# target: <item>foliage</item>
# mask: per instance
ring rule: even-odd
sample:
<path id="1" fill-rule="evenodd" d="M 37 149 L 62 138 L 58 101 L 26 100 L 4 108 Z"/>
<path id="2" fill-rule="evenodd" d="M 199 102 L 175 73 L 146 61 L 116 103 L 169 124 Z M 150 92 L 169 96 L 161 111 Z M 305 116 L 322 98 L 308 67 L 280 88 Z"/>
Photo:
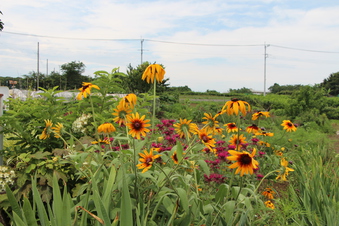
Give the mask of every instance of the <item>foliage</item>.
<path id="1" fill-rule="evenodd" d="M 103 90 L 105 90 L 105 93 L 102 93 L 104 96 L 109 93 L 124 93 L 125 91 L 122 87 L 122 79 L 126 76 L 128 76 L 126 74 L 119 72 L 119 68 L 113 68 L 111 72 L 103 71 L 98 71 L 94 72 L 95 76 L 95 83 L 100 87 L 106 87 L 108 88 Z"/>
<path id="2" fill-rule="evenodd" d="M 85 65 L 83 62 L 79 62 L 73 61 L 72 62 L 66 63 L 62 65 L 61 66 L 61 71 L 66 83 L 65 87 L 67 87 L 64 89 L 74 89 L 79 86 L 80 83 L 81 85 L 81 82 L 87 82 L 91 80 L 86 76 L 83 76 L 82 73 L 84 73 L 85 69 Z"/>
<path id="3" fill-rule="evenodd" d="M 150 64 L 149 62 L 144 62 L 143 64 L 139 65 L 135 68 L 130 64 L 127 69 L 127 75 L 123 80 L 123 87 L 124 87 L 126 91 L 133 93 L 139 94 L 140 93 L 146 93 L 150 91 L 153 87 L 153 84 L 150 83 L 150 84 L 145 81 L 141 79 L 142 75 L 145 70 Z M 169 78 L 165 78 L 161 83 L 157 83 L 157 85 L 156 89 L 158 94 L 167 91 L 168 89 L 169 84 L 165 84 L 169 81 Z"/>
<path id="4" fill-rule="evenodd" d="M 292 94 L 293 92 L 298 90 L 304 86 L 299 84 L 297 85 L 280 85 L 276 83 L 274 83 L 274 85 L 268 88 L 269 91 L 274 94 Z"/>
<path id="5" fill-rule="evenodd" d="M 328 90 L 330 95 L 334 95 L 335 96 L 339 95 L 339 72 L 337 72 L 329 75 L 329 77 L 324 79 L 322 83 L 320 83 L 321 88 L 322 87 L 326 90 Z"/>
<path id="6" fill-rule="evenodd" d="M 249 94 L 253 94 L 252 90 L 248 88 L 242 87 L 244 88 L 236 89 L 229 89 L 229 93 L 238 93 Z"/>

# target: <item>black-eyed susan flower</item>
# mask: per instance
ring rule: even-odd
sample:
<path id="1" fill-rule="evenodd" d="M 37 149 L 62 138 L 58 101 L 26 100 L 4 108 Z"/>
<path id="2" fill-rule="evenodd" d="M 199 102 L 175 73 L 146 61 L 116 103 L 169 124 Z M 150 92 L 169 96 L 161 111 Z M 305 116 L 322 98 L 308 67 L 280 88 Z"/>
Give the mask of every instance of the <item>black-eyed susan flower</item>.
<path id="1" fill-rule="evenodd" d="M 121 104 L 126 107 L 129 107 L 133 109 L 137 102 L 137 96 L 135 94 L 131 93 L 129 94 L 128 94 L 120 100 L 120 104 Z"/>
<path id="2" fill-rule="evenodd" d="M 84 83 L 83 81 L 82 86 L 79 90 L 80 90 L 80 92 L 77 96 L 76 99 L 81 101 L 82 97 L 86 98 L 88 97 L 86 96 L 91 94 L 91 89 L 94 88 L 100 90 L 100 88 L 98 86 L 91 83 L 85 82 Z"/>
<path id="3" fill-rule="evenodd" d="M 154 83 L 154 80 L 155 78 L 158 83 L 161 83 L 164 78 L 164 74 L 166 73 L 162 66 L 158 64 L 150 64 L 145 70 L 142 76 L 142 80 L 146 80 L 147 83 Z"/>
<path id="4" fill-rule="evenodd" d="M 206 120 L 207 121 L 201 122 L 206 125 L 205 127 L 207 131 L 208 132 L 213 134 L 217 133 L 217 128 L 219 128 L 218 121 L 217 122 L 216 118 L 218 115 L 218 114 L 214 116 L 213 117 L 211 113 L 204 113 L 204 115 L 206 117 L 201 118 Z"/>
<path id="5" fill-rule="evenodd" d="M 147 132 L 151 131 L 146 127 L 148 127 L 152 125 L 147 123 L 151 120 L 145 120 L 145 117 L 147 116 L 144 115 L 140 117 L 138 112 L 134 114 L 132 113 L 131 115 L 127 115 L 127 122 L 128 120 L 127 127 L 130 129 L 129 134 L 133 137 L 138 138 L 136 139 L 141 139 L 141 136 L 145 137 Z"/>
<path id="6" fill-rule="evenodd" d="M 228 133 L 235 132 L 239 131 L 238 130 L 238 126 L 237 128 L 236 123 L 228 123 L 223 126 L 225 126 Z"/>
<path id="7" fill-rule="evenodd" d="M 110 142 L 110 140 L 106 138 L 102 139 L 100 139 L 96 141 L 92 141 L 91 144 L 109 144 Z"/>
<path id="8" fill-rule="evenodd" d="M 48 119 L 43 121 L 45 121 L 45 127 L 42 133 L 39 137 L 39 139 L 46 139 L 50 137 L 50 134 L 52 130 L 51 129 L 51 128 L 53 125 L 52 121 Z"/>
<path id="9" fill-rule="evenodd" d="M 98 127 L 97 131 L 100 133 L 111 133 L 116 131 L 116 129 L 112 123 L 109 123 L 107 122 L 102 124 Z"/>
<path id="10" fill-rule="evenodd" d="M 234 168 L 237 168 L 235 174 L 241 173 L 240 174 L 240 176 L 243 176 L 245 174 L 253 174 L 255 168 L 256 169 L 257 169 L 259 164 L 254 158 L 254 157 L 256 153 L 256 149 L 254 148 L 251 154 L 246 151 L 240 152 L 232 150 L 230 150 L 228 151 L 231 156 L 228 156 L 227 159 L 233 161 L 237 161 L 228 167 L 232 169 Z"/>
<path id="11" fill-rule="evenodd" d="M 236 146 L 236 149 L 239 150 L 242 145 L 248 143 L 245 141 L 246 139 L 247 138 L 242 135 L 244 134 L 240 134 L 239 137 L 237 134 L 233 134 L 230 140 L 229 141 L 230 144 Z"/>
<path id="12" fill-rule="evenodd" d="M 264 203 L 266 207 L 270 208 L 271 209 L 275 209 L 275 207 L 273 203 L 269 200 Z"/>
<path id="13" fill-rule="evenodd" d="M 192 120 L 182 119 L 180 119 L 180 122 L 173 125 L 175 128 L 176 133 L 182 138 L 187 136 L 189 139 L 192 135 L 193 134 L 197 134 L 198 130 L 198 128 L 196 124 L 195 123 L 191 123 Z"/>
<path id="14" fill-rule="evenodd" d="M 263 141 L 259 141 L 258 144 L 262 146 L 270 147 L 271 145 L 267 142 Z"/>
<path id="15" fill-rule="evenodd" d="M 204 128 L 198 131 L 200 132 L 198 133 L 199 137 L 203 144 L 207 147 L 212 151 L 215 146 L 216 141 L 212 137 L 207 131 L 206 128 Z"/>
<path id="16" fill-rule="evenodd" d="M 286 177 L 288 176 L 289 172 L 294 171 L 294 169 L 288 167 L 288 161 L 284 158 L 281 159 L 281 164 L 282 168 L 281 170 L 277 170 L 278 174 L 279 173 L 277 177 L 276 176 L 276 180 L 287 181 L 287 178 Z"/>
<path id="17" fill-rule="evenodd" d="M 265 116 L 266 118 L 269 117 L 270 117 L 270 113 L 268 112 L 257 111 L 257 112 L 252 115 L 252 120 L 256 120 L 261 117 Z"/>
<path id="18" fill-rule="evenodd" d="M 143 173 L 149 170 L 152 166 L 155 160 L 156 159 L 160 157 L 162 155 L 153 155 L 153 151 L 157 151 L 160 149 L 158 148 L 151 148 L 149 152 L 146 151 L 148 150 L 144 150 L 144 153 L 139 153 L 139 154 L 141 158 L 138 160 L 142 163 L 135 165 L 139 168 L 137 169 L 143 169 L 142 173 Z"/>
<path id="19" fill-rule="evenodd" d="M 62 126 L 64 125 L 58 122 L 56 126 L 50 128 L 53 130 L 54 136 L 56 138 L 60 138 L 64 127 Z"/>
<path id="20" fill-rule="evenodd" d="M 297 129 L 297 127 L 289 120 L 283 120 L 283 123 L 280 125 L 284 127 L 282 128 L 288 132 L 290 132 L 294 131 L 294 133 Z"/>
<path id="21" fill-rule="evenodd" d="M 269 199 L 274 199 L 275 192 L 270 188 L 266 188 L 262 193 L 262 195 Z"/>
<path id="22" fill-rule="evenodd" d="M 175 150 L 171 157 L 175 164 L 178 164 L 178 160 L 177 153 Z"/>
<path id="23" fill-rule="evenodd" d="M 251 133 L 258 133 L 256 132 L 260 131 L 260 129 L 257 125 L 253 124 L 252 125 L 247 127 L 246 130 L 246 132 Z"/>
<path id="24" fill-rule="evenodd" d="M 119 126 L 124 125 L 126 124 L 126 120 L 127 116 L 131 114 L 132 110 L 127 106 L 126 106 L 122 103 L 120 103 L 114 110 L 115 112 L 111 114 L 115 116 L 117 116 L 112 120 L 115 122 L 119 124 Z"/>
<path id="25" fill-rule="evenodd" d="M 263 131 L 255 133 L 256 137 L 257 135 L 261 136 L 259 135 L 263 136 L 267 136 L 271 137 L 274 136 L 274 133 L 270 132 Z"/>
<path id="26" fill-rule="evenodd" d="M 238 115 L 239 113 L 239 111 L 245 116 L 247 112 L 249 112 L 251 109 L 250 105 L 245 101 L 242 101 L 236 98 L 232 98 L 231 101 L 227 101 L 224 106 L 223 105 L 222 111 L 226 110 L 226 112 L 228 115 L 232 115 L 233 114 Z"/>

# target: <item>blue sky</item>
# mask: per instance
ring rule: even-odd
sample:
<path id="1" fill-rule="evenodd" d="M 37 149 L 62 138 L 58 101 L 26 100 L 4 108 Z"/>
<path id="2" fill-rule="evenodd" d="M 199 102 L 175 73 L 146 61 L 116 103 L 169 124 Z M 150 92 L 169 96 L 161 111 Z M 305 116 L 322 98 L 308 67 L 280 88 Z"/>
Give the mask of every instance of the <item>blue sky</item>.
<path id="1" fill-rule="evenodd" d="M 73 61 L 82 61 L 86 66 L 85 75 L 91 75 L 98 70 L 110 70 L 119 66 L 121 72 L 125 72 L 129 63 L 134 67 L 141 63 L 141 39 L 143 39 L 143 61 L 162 63 L 166 68 L 166 76 L 172 86 L 188 86 L 195 91 L 215 90 L 223 92 L 244 87 L 264 91 L 264 44 L 268 45 L 266 67 L 266 89 L 275 83 L 282 85 L 291 84 L 308 84 L 312 85 L 320 83 L 331 74 L 339 71 L 339 5 L 338 1 L 300 0 L 211 0 L 207 1 L 197 0 L 166 1 L 162 0 L 116 1 L 106 0 L 86 1 L 45 0 L 15 1 L 3 0 L 0 9 L 3 13 L 0 17 L 5 24 L 5 28 L 0 34 L 0 76 L 19 76 L 37 70 L 37 45 L 39 41 L 40 53 L 40 71 L 46 74 L 48 58 L 48 70 L 59 70 L 60 65 Z"/>

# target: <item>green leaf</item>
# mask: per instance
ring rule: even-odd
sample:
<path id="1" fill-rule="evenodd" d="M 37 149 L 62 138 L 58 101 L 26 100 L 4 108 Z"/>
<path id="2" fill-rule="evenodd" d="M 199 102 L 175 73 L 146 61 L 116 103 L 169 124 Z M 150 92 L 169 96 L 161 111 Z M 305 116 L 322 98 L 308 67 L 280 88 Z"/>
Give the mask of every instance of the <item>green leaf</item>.
<path id="1" fill-rule="evenodd" d="M 37 226 L 37 219 L 35 217 L 35 211 L 33 211 L 32 207 L 27 197 L 24 197 L 23 206 L 23 212 L 26 219 L 27 223 L 28 226 Z"/>
<path id="2" fill-rule="evenodd" d="M 205 174 L 209 175 L 210 173 L 210 169 L 205 161 L 206 160 L 201 159 L 200 158 L 197 162 L 202 169 Z"/>
<path id="3" fill-rule="evenodd" d="M 231 223 L 233 219 L 233 213 L 235 209 L 235 206 L 236 202 L 232 200 L 227 202 L 226 203 L 224 207 L 225 211 L 224 217 L 225 215 L 225 219 L 227 223 L 227 225 L 231 225 Z"/>
<path id="4" fill-rule="evenodd" d="M 132 210 L 131 200 L 128 185 L 125 179 L 126 177 L 124 171 L 123 169 L 123 178 L 122 195 L 121 206 L 120 221 L 120 225 L 127 226 L 131 226 L 133 225 Z"/>
<path id="5" fill-rule="evenodd" d="M 179 195 L 181 205 L 186 213 L 187 215 L 189 212 L 189 204 L 187 196 L 187 192 L 183 189 L 182 188 L 178 188 L 176 189 Z"/>
<path id="6" fill-rule="evenodd" d="M 183 148 L 181 144 L 181 142 L 177 142 L 176 146 L 176 150 L 178 162 L 182 162 L 181 161 L 183 157 Z"/>
<path id="7" fill-rule="evenodd" d="M 20 218 L 24 217 L 22 215 L 21 209 L 13 193 L 10 189 L 7 184 L 6 184 L 5 188 L 8 199 L 12 209 L 13 213 L 17 213 L 15 214 Z"/>

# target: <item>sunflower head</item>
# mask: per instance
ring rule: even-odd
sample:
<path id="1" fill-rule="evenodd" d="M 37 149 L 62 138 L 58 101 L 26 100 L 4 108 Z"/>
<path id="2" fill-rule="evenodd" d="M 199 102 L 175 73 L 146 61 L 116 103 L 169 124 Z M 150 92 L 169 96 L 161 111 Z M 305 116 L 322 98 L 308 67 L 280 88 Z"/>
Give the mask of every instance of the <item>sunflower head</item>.
<path id="1" fill-rule="evenodd" d="M 232 150 L 229 150 L 230 157 L 229 155 L 227 158 L 227 159 L 233 161 L 237 161 L 228 167 L 232 169 L 234 168 L 237 168 L 235 172 L 236 174 L 240 173 L 240 176 L 243 176 L 245 174 L 253 174 L 255 168 L 256 169 L 257 169 L 259 164 L 254 158 L 254 157 L 256 153 L 256 149 L 254 148 L 251 154 L 246 151 L 240 152 Z"/>
<path id="2" fill-rule="evenodd" d="M 269 117 L 270 117 L 270 113 L 268 112 L 257 111 L 257 112 L 252 115 L 252 120 L 256 120 L 261 117 L 265 116 L 266 118 Z"/>
<path id="3" fill-rule="evenodd" d="M 128 94 L 120 100 L 120 104 L 126 107 L 129 107 L 133 109 L 137 102 L 137 96 L 133 93 L 129 93 L 131 94 Z"/>
<path id="4" fill-rule="evenodd" d="M 295 170 L 293 169 L 288 167 L 288 161 L 284 158 L 282 158 L 281 161 L 281 170 L 277 170 L 278 174 L 278 177 L 277 175 L 276 180 L 287 181 L 287 177 L 290 171 L 291 172 Z"/>
<path id="5" fill-rule="evenodd" d="M 53 124 L 51 120 L 48 119 L 43 121 L 45 121 L 45 127 L 42 133 L 39 137 L 39 139 L 46 139 L 50 137 L 50 133 L 52 132 L 52 128 Z"/>
<path id="6" fill-rule="evenodd" d="M 94 88 L 100 90 L 100 88 L 98 86 L 91 83 L 85 82 L 83 82 L 81 88 L 79 88 L 80 92 L 77 96 L 76 99 L 81 101 L 82 97 L 86 98 L 88 97 L 86 96 L 91 94 L 91 89 Z"/>
<path id="7" fill-rule="evenodd" d="M 177 133 L 181 138 L 186 137 L 190 138 L 192 134 L 197 134 L 198 132 L 198 128 L 196 124 L 195 123 L 191 123 L 192 120 L 182 119 L 180 119 L 180 122 L 175 124 L 174 123 L 175 130 Z"/>
<path id="8" fill-rule="evenodd" d="M 164 74 L 166 73 L 162 66 L 158 64 L 150 64 L 145 70 L 142 76 L 142 80 L 146 80 L 147 83 L 154 83 L 155 78 L 157 82 L 160 83 L 161 83 L 164 78 Z"/>
<path id="9" fill-rule="evenodd" d="M 269 200 L 264 203 L 266 207 L 267 207 L 271 209 L 275 209 L 275 207 L 271 200 Z"/>
<path id="10" fill-rule="evenodd" d="M 242 146 L 243 145 L 247 143 L 246 141 L 246 137 L 243 136 L 243 134 L 237 135 L 238 134 L 233 134 L 230 140 L 229 141 L 230 144 L 235 146 L 238 151 Z"/>
<path id="11" fill-rule="evenodd" d="M 216 118 L 218 115 L 218 114 L 214 116 L 211 115 L 211 113 L 204 113 L 205 117 L 201 118 L 207 120 L 203 122 L 201 122 L 207 126 L 204 127 L 208 130 L 207 131 L 213 134 L 217 133 L 219 133 L 215 130 L 219 127 L 218 122 L 216 119 Z"/>
<path id="12" fill-rule="evenodd" d="M 256 132 L 260 131 L 260 129 L 257 125 L 253 124 L 252 125 L 247 127 L 246 130 L 246 132 L 251 133 L 258 133 Z"/>
<path id="13" fill-rule="evenodd" d="M 139 154 L 141 158 L 138 160 L 142 163 L 138 164 L 137 165 L 138 169 L 143 169 L 142 173 L 143 173 L 150 169 L 152 166 L 155 160 L 156 159 L 160 157 L 162 155 L 155 155 L 154 156 L 153 151 L 157 151 L 160 149 L 158 148 L 152 148 L 148 153 L 147 150 L 144 150 L 144 153 L 139 153 Z"/>
<path id="14" fill-rule="evenodd" d="M 54 136 L 56 138 L 60 138 L 62 133 L 64 132 L 64 128 L 63 124 L 62 124 L 58 122 L 56 126 L 50 128 L 53 130 Z"/>
<path id="15" fill-rule="evenodd" d="M 245 116 L 247 112 L 249 112 L 251 109 L 250 105 L 245 101 L 242 101 L 236 98 L 232 98 L 231 100 L 226 102 L 222 109 L 222 111 L 227 111 L 225 112 L 229 115 L 233 115 L 232 114 L 238 115 L 240 111 L 244 116 Z"/>
<path id="16" fill-rule="evenodd" d="M 173 154 L 171 157 L 175 164 L 178 164 L 179 161 L 178 160 L 177 152 L 175 150 Z"/>
<path id="17" fill-rule="evenodd" d="M 262 193 L 262 195 L 269 199 L 274 199 L 275 192 L 270 188 L 266 188 Z"/>
<path id="18" fill-rule="evenodd" d="M 124 125 L 126 124 L 126 120 L 127 116 L 131 114 L 132 111 L 129 106 L 125 106 L 125 104 L 120 102 L 114 111 L 116 111 L 111 115 L 117 116 L 112 120 L 115 122 L 119 124 L 119 126 Z"/>
<path id="19" fill-rule="evenodd" d="M 111 133 L 116 131 L 116 128 L 112 125 L 114 124 L 110 123 L 107 122 L 102 124 L 98 127 L 97 131 L 100 133 Z"/>
<path id="20" fill-rule="evenodd" d="M 130 129 L 129 134 L 133 137 L 138 138 L 136 139 L 141 139 L 141 136 L 145 137 L 147 132 L 151 131 L 146 127 L 152 126 L 151 125 L 147 123 L 151 120 L 145 120 L 145 115 L 144 115 L 140 117 L 138 113 L 134 114 L 132 112 L 132 114 L 127 116 L 128 124 L 127 122 L 127 127 Z"/>
<path id="21" fill-rule="evenodd" d="M 223 126 L 225 126 L 228 133 L 235 132 L 239 131 L 238 130 L 238 128 L 235 123 L 228 123 Z"/>
<path id="22" fill-rule="evenodd" d="M 212 137 L 207 131 L 206 128 L 204 128 L 200 130 L 198 134 L 200 139 L 202 143 L 212 151 L 215 146 L 216 141 Z"/>
<path id="23" fill-rule="evenodd" d="M 283 120 L 283 123 L 280 125 L 284 127 L 282 128 L 288 132 L 293 132 L 291 131 L 295 132 L 297 129 L 297 127 L 289 120 Z"/>

